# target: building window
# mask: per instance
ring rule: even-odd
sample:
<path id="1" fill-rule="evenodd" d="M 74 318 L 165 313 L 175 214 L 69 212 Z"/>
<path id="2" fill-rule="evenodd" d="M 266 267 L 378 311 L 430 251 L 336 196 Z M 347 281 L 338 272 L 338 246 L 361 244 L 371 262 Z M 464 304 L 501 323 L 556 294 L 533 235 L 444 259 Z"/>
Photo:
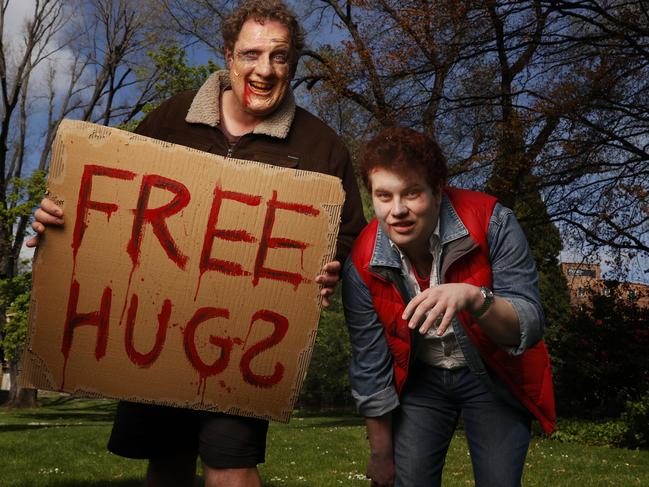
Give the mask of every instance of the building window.
<path id="1" fill-rule="evenodd" d="M 605 289 L 604 287 L 603 294 L 604 296 L 609 297 L 611 296 L 611 292 L 610 288 L 606 287 Z"/>
<path id="2" fill-rule="evenodd" d="M 631 301 L 636 301 L 638 298 L 636 291 L 632 289 L 632 290 L 629 291 L 628 295 L 628 299 Z"/>
<path id="3" fill-rule="evenodd" d="M 582 298 L 586 297 L 586 289 L 583 287 L 579 287 L 577 291 L 577 297 Z"/>

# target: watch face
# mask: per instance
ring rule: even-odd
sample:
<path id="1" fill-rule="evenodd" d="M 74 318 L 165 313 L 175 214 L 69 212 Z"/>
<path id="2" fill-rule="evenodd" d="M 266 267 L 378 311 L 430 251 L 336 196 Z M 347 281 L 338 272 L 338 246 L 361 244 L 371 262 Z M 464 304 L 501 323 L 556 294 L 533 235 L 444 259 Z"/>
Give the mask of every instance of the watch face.
<path id="1" fill-rule="evenodd" d="M 481 288 L 484 297 L 485 297 L 486 300 L 493 301 L 494 297 L 494 295 L 491 289 L 484 287 Z"/>

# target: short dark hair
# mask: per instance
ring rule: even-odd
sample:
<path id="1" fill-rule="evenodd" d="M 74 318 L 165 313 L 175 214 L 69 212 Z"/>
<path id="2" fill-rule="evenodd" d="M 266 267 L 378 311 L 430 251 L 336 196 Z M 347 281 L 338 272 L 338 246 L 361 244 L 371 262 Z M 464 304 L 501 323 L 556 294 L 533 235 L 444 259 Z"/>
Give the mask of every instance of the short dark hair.
<path id="1" fill-rule="evenodd" d="M 222 32 L 225 49 L 232 52 L 242 27 L 245 22 L 251 18 L 262 24 L 267 20 L 274 20 L 280 22 L 288 29 L 290 38 L 290 56 L 289 61 L 292 76 L 295 72 L 300 55 L 304 45 L 304 33 L 298 22 L 297 18 L 293 11 L 281 0 L 246 0 L 239 5 L 224 21 L 222 25 Z"/>
<path id="2" fill-rule="evenodd" d="M 369 175 L 373 169 L 381 168 L 397 172 L 407 170 L 415 170 L 424 175 L 430 187 L 436 192 L 445 185 L 448 175 L 446 159 L 437 143 L 425 134 L 409 128 L 394 126 L 383 130 L 367 143 L 358 163 L 362 178 L 367 188 L 371 191 L 371 186 L 369 180 Z"/>

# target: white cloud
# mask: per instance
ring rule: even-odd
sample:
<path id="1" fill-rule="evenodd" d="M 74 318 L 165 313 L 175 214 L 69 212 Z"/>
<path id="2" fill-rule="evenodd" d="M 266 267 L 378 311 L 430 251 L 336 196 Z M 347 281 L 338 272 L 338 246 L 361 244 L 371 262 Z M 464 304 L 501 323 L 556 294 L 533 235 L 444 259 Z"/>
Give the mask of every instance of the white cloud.
<path id="1" fill-rule="evenodd" d="M 11 41 L 22 38 L 22 33 L 24 29 L 26 21 L 30 18 L 32 18 L 35 6 L 35 0 L 10 0 L 8 6 L 5 16 L 6 21 L 4 27 L 5 41 Z"/>
<path id="2" fill-rule="evenodd" d="M 69 74 L 74 57 L 72 52 L 64 46 L 65 41 L 64 36 L 66 31 L 60 30 L 49 42 L 47 46 L 39 46 L 53 53 L 45 62 L 40 62 L 34 69 L 30 78 L 30 89 L 35 92 L 44 94 L 47 87 L 51 69 L 55 66 L 56 74 L 54 82 L 55 89 L 59 91 L 67 87 L 70 78 Z M 28 22 L 34 18 L 36 0 L 9 0 L 7 11 L 5 15 L 5 28 L 3 34 L 3 41 L 9 52 L 8 61 L 14 65 L 9 67 L 15 69 L 16 63 L 24 56 L 25 48 L 25 32 Z M 66 12 L 62 17 L 69 18 Z"/>

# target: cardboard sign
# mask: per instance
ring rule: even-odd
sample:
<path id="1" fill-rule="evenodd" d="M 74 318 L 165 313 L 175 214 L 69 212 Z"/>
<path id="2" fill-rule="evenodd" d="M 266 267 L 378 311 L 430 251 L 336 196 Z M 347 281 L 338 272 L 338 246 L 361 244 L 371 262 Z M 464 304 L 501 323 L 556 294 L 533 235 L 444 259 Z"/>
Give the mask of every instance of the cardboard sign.
<path id="1" fill-rule="evenodd" d="M 110 128 L 82 122 L 63 121 L 57 133 L 49 175 L 49 196 L 64 208 L 65 227 L 46 231 L 34 261 L 29 340 L 22 362 L 21 384 L 56 391 L 227 412 L 287 422 L 306 374 L 314 342 L 320 310 L 319 285 L 313 281 L 325 263 L 333 258 L 344 194 L 339 178 L 217 156 Z"/>

